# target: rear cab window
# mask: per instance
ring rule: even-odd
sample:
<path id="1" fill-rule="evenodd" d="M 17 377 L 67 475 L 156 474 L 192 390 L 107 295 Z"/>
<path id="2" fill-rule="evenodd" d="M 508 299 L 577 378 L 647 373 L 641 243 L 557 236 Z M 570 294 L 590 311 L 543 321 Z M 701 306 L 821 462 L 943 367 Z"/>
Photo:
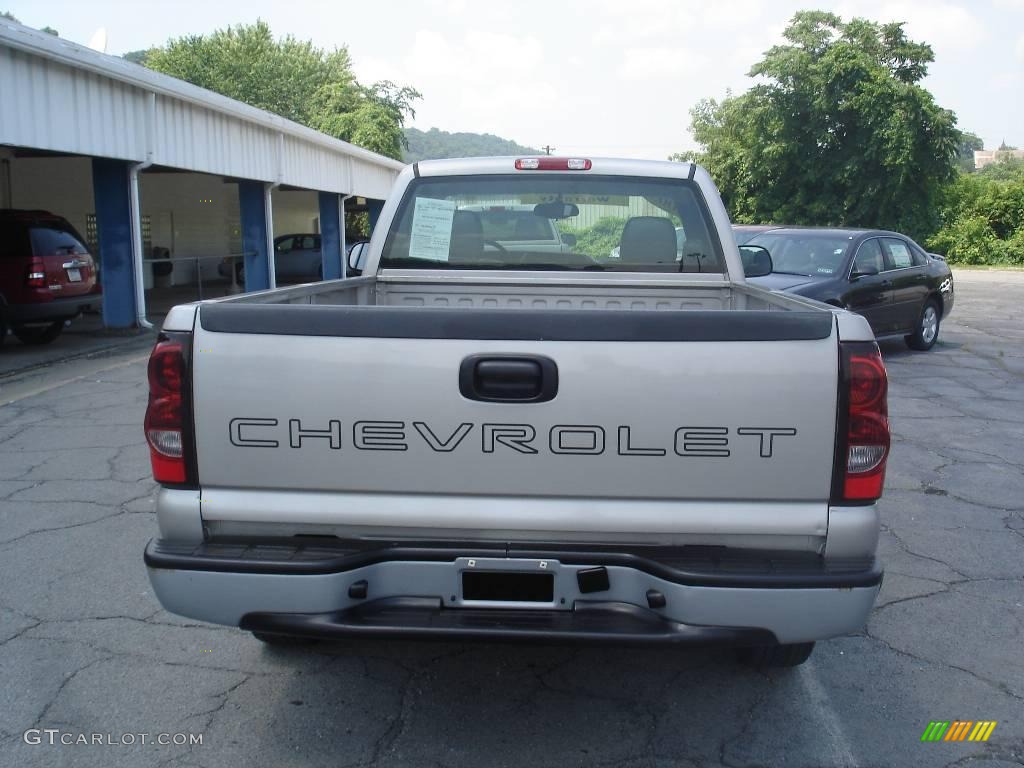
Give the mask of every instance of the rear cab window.
<path id="1" fill-rule="evenodd" d="M 724 261 L 706 206 L 695 184 L 689 180 L 640 178 L 623 176 L 541 175 L 508 175 L 424 177 L 410 183 L 385 242 L 380 265 L 381 269 L 503 269 L 522 270 L 725 273 Z M 556 239 L 561 241 L 560 248 L 549 247 Z"/>

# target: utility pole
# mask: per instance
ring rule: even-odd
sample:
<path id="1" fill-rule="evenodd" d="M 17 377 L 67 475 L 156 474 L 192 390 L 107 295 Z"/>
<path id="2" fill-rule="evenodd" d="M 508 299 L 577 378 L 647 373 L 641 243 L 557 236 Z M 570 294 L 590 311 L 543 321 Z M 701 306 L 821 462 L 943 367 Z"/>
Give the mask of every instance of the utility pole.
<path id="1" fill-rule="evenodd" d="M 546 155 L 551 155 L 552 151 L 553 151 L 557 148 L 548 145 L 541 148 L 545 151 Z"/>

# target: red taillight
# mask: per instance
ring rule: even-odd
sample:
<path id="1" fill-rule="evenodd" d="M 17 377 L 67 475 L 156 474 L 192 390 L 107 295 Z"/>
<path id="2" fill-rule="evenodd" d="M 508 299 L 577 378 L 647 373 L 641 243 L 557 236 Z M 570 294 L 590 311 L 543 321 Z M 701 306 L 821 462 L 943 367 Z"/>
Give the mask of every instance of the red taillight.
<path id="1" fill-rule="evenodd" d="M 181 341 L 166 339 L 159 340 L 150 356 L 148 368 L 149 398 L 145 419 L 145 435 L 150 448 L 151 460 L 154 479 L 161 483 L 181 484 L 187 482 L 188 476 L 185 446 L 188 414 L 185 397 L 186 373 L 185 351 Z"/>
<path id="2" fill-rule="evenodd" d="M 836 489 L 840 498 L 833 498 L 833 503 L 869 502 L 877 500 L 882 494 L 886 465 L 890 447 L 890 436 L 887 407 L 887 376 L 877 343 L 842 343 L 842 388 L 839 402 L 845 406 L 845 435 L 840 435 L 837 441 Z"/>
<path id="3" fill-rule="evenodd" d="M 545 156 L 537 158 L 520 158 L 515 161 L 515 169 L 520 170 L 537 170 L 546 171 L 569 170 L 589 170 L 593 167 L 591 160 L 582 158 L 565 158 Z"/>
<path id="4" fill-rule="evenodd" d="M 42 259 L 38 257 L 32 257 L 29 262 L 29 265 L 26 277 L 26 286 L 36 288 L 46 288 L 46 278 L 45 265 Z"/>

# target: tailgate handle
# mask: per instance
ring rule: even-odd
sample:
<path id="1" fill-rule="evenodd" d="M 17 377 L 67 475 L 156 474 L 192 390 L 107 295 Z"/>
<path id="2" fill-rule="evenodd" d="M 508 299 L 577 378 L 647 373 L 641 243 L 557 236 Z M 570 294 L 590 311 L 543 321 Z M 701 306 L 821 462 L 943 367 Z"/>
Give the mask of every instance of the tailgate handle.
<path id="1" fill-rule="evenodd" d="M 486 402 L 538 403 L 552 400 L 557 393 L 558 381 L 558 371 L 555 362 L 549 358 L 541 356 L 513 356 L 475 355 L 463 359 L 459 374 L 459 386 L 461 394 L 468 399 Z"/>

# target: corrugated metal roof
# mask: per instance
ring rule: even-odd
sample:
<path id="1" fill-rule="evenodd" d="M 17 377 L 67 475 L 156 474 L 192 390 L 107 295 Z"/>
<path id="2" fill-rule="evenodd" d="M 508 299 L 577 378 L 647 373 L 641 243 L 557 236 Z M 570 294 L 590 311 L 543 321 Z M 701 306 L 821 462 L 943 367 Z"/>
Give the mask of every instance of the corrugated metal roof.
<path id="1" fill-rule="evenodd" d="M 4 102 L 0 114 L 0 144 L 152 163 L 188 170 L 383 199 L 404 164 L 302 126 L 279 116 L 121 59 L 6 20 L 0 20 L 0 93 Z"/>

